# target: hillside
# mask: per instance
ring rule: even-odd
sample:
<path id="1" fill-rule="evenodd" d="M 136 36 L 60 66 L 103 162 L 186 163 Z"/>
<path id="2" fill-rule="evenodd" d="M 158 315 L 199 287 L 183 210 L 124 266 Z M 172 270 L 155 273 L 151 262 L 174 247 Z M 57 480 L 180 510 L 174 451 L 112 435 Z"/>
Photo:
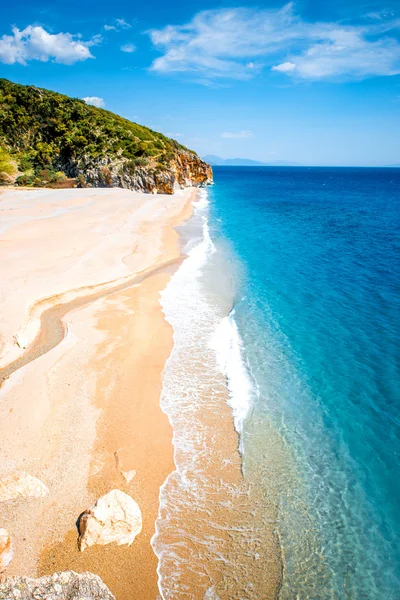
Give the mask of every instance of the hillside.
<path id="1" fill-rule="evenodd" d="M 0 79 L 0 165 L 5 164 L 7 153 L 11 165 L 3 171 L 3 181 L 10 182 L 16 177 L 16 185 L 41 186 L 49 185 L 61 186 L 67 178 L 75 180 L 74 186 L 112 187 L 116 186 L 147 192 L 173 193 L 176 188 L 192 185 L 203 185 L 212 181 L 212 171 L 210 166 L 198 157 L 196 153 L 160 133 L 127 120 L 106 110 L 87 105 L 84 101 L 32 86 L 15 84 L 5 79 Z"/>

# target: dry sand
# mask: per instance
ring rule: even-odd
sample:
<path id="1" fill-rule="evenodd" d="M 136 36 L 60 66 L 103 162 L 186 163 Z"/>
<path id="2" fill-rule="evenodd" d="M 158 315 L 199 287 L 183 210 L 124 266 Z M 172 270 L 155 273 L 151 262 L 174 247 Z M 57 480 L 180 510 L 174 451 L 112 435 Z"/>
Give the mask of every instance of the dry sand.
<path id="1" fill-rule="evenodd" d="M 157 598 L 157 562 L 150 545 L 158 510 L 159 487 L 173 468 L 172 434 L 167 418 L 160 409 L 161 373 L 172 346 L 172 330 L 163 318 L 158 295 L 181 260 L 177 234 L 173 227 L 189 217 L 195 190 L 186 190 L 171 196 L 141 194 L 119 189 L 85 190 L 41 190 L 6 192 L 0 195 L 0 377 L 5 379 L 0 390 L 0 476 L 17 468 L 36 476 L 48 486 L 50 493 L 47 498 L 14 500 L 1 505 L 0 527 L 7 527 L 14 540 L 15 556 L 6 575 L 39 575 L 65 569 L 90 570 L 100 575 L 119 600 Z M 116 487 L 132 495 L 143 511 L 143 530 L 131 547 L 92 547 L 78 554 L 76 522 L 79 515 L 102 494 Z M 137 472 L 129 484 L 117 468 L 117 457 L 122 470 Z M 14 336 L 18 338 L 27 349 L 18 348 Z"/>

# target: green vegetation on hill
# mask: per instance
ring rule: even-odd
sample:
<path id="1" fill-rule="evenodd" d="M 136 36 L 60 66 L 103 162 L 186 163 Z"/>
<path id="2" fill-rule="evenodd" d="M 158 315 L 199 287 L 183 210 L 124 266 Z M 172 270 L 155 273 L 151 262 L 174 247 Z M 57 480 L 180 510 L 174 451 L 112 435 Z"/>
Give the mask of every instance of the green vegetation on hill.
<path id="1" fill-rule="evenodd" d="M 174 140 L 143 126 L 131 122 L 106 110 L 87 105 L 83 100 L 71 98 L 61 94 L 31 86 L 15 84 L 5 79 L 0 79 L 0 158 L 8 156 L 8 164 L 16 163 L 21 174 L 16 183 L 23 185 L 41 185 L 56 184 L 67 177 L 81 177 L 81 183 L 84 184 L 84 168 L 91 164 L 101 164 L 101 159 L 114 160 L 121 160 L 127 173 L 134 174 L 137 168 L 151 164 L 152 169 L 166 170 L 178 153 L 189 152 L 197 159 L 197 155 Z"/>
<path id="2" fill-rule="evenodd" d="M 17 166 L 15 162 L 7 151 L 0 147 L 0 183 L 7 183 L 14 178 L 17 171 Z"/>

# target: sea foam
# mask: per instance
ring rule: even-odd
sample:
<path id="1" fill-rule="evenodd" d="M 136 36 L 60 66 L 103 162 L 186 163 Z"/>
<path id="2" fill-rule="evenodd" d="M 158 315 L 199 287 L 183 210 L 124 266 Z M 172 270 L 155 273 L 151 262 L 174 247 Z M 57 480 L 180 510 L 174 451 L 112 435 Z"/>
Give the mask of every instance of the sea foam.
<path id="1" fill-rule="evenodd" d="M 234 299 L 229 272 L 229 260 L 215 245 L 210 234 L 208 218 L 209 205 L 206 191 L 202 189 L 191 220 L 180 231 L 186 244 L 182 251 L 188 255 L 161 295 L 161 303 L 166 319 L 173 328 L 174 347 L 164 369 L 160 406 L 167 415 L 173 430 L 174 457 L 176 468 L 167 478 L 160 490 L 159 514 L 151 543 L 158 560 L 159 587 L 161 596 L 168 599 L 226 597 L 259 597 L 275 564 L 270 565 L 254 560 L 254 556 L 274 557 L 261 518 L 256 517 L 261 502 L 254 500 L 241 475 L 241 460 L 232 421 L 232 413 L 236 429 L 240 430 L 250 404 L 251 382 L 243 358 L 243 350 L 231 309 Z"/>
<path id="2" fill-rule="evenodd" d="M 243 423 L 249 411 L 251 404 L 251 400 L 254 393 L 254 383 L 251 378 L 250 374 L 245 362 L 243 343 L 239 333 L 235 319 L 235 312 L 233 308 L 230 314 L 221 320 L 212 339 L 211 345 L 214 349 L 216 353 L 218 366 L 222 374 L 226 377 L 229 394 L 229 405 L 232 409 L 235 427 L 238 434 L 242 435 Z"/>

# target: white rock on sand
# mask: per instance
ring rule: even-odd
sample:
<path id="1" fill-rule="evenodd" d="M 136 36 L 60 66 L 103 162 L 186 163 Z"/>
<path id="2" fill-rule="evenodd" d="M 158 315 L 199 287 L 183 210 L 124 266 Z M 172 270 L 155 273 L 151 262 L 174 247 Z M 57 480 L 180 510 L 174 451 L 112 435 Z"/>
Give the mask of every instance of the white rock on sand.
<path id="1" fill-rule="evenodd" d="M 115 600 L 114 596 L 98 575 L 87 572 L 85 573 L 78 573 L 71 571 L 46 576 L 36 579 L 25 577 L 10 577 L 0 584 L 0 599 L 13 600 L 30 600 L 34 599 L 47 600 Z"/>
<path id="2" fill-rule="evenodd" d="M 100 545 L 104 545 L 115 542 L 119 545 L 127 544 L 131 545 L 136 537 L 140 532 L 142 528 L 142 518 L 140 509 L 137 503 L 130 496 L 119 490 L 116 489 L 103 496 L 93 505 L 84 512 L 79 521 L 79 535 L 78 546 L 81 551 L 88 547 L 96 544 Z"/>
<path id="3" fill-rule="evenodd" d="M 40 480 L 33 476 L 21 471 L 16 471 L 5 476 L 0 479 L 0 502 L 14 499 L 20 497 L 43 497 L 49 494 L 49 491 L 46 485 Z"/>
<path id="4" fill-rule="evenodd" d="M 28 343 L 26 339 L 22 336 L 18 334 L 17 333 L 14 337 L 15 342 L 17 346 L 21 349 L 26 349 L 28 345 Z"/>
<path id="5" fill-rule="evenodd" d="M 14 555 L 11 538 L 6 529 L 0 528 L 0 573 L 2 573 L 7 567 L 13 558 Z"/>

